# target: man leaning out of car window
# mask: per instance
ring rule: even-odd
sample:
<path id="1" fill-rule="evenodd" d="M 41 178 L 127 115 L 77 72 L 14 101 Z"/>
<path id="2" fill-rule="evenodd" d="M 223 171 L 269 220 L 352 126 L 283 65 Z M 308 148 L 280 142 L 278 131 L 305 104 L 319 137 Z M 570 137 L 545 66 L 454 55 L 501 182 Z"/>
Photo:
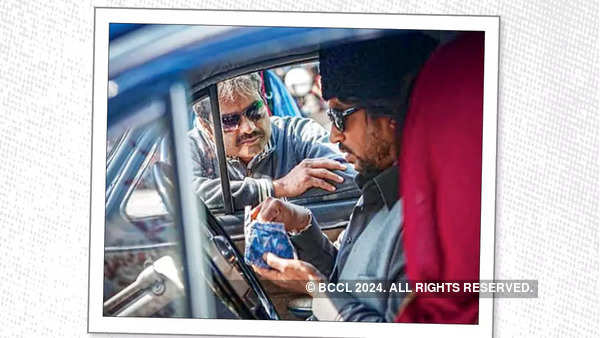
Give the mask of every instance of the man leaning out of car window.
<path id="1" fill-rule="evenodd" d="M 341 45 L 320 52 L 323 97 L 328 100 L 328 114 L 332 122 L 330 139 L 339 145 L 359 173 L 355 179 L 363 194 L 354 209 L 340 247 L 336 249 L 323 234 L 309 210 L 285 201 L 270 198 L 255 208 L 259 221 L 283 222 L 298 255 L 298 259 L 285 259 L 268 252 L 263 257 L 271 269 L 253 267 L 258 274 L 285 288 L 312 296 L 313 319 L 331 321 L 393 322 L 404 299 L 404 293 L 385 291 L 390 282 L 400 286 L 406 278 L 404 252 L 402 242 L 402 203 L 398 194 L 398 170 L 396 161 L 399 153 L 401 127 L 407 108 L 411 85 L 436 43 L 429 37 L 415 33 L 407 34 Z M 376 288 L 356 293 L 357 284 L 372 285 Z M 321 289 L 318 285 L 334 285 L 333 289 Z"/>
<path id="2" fill-rule="evenodd" d="M 289 198 L 327 194 L 355 188 L 354 177 L 356 173 L 339 152 L 329 141 L 327 131 L 313 120 L 306 118 L 269 116 L 265 101 L 261 94 L 261 80 L 258 74 L 252 73 L 227 80 L 218 84 L 218 97 L 230 185 L 235 208 L 240 209 L 247 205 L 255 206 L 269 197 Z M 196 116 L 194 127 L 188 134 L 192 149 L 193 169 L 193 189 L 209 207 L 218 207 L 223 205 L 223 198 L 218 171 L 218 162 L 216 156 L 209 102 L 205 100 L 193 105 Z"/>

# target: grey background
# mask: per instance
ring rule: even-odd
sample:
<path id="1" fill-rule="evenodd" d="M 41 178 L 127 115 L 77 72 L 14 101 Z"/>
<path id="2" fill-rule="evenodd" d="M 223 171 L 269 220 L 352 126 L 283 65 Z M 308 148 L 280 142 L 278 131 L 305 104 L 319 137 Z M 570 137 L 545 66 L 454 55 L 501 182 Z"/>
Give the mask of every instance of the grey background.
<path id="1" fill-rule="evenodd" d="M 598 130 L 598 19 L 600 15 L 597 1 L 353 1 L 269 0 L 241 2 L 240 1 L 84 1 L 80 3 L 1 1 L 0 6 L 0 278 L 0 336 L 86 336 L 92 84 L 93 6 L 155 7 L 311 11 L 501 15 L 500 81 L 498 140 L 496 255 L 495 273 L 497 279 L 539 279 L 539 299 L 500 299 L 495 301 L 494 334 L 498 337 L 525 336 L 600 336 L 598 225 Z"/>

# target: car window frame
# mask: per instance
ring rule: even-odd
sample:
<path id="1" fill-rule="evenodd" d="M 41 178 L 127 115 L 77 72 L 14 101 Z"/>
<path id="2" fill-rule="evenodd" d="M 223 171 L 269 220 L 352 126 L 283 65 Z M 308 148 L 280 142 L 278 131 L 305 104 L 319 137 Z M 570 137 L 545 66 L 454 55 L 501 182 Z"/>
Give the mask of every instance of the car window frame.
<path id="1" fill-rule="evenodd" d="M 224 142 L 224 137 L 222 131 L 220 112 L 218 101 L 218 97 L 217 84 L 213 84 L 208 87 L 208 94 L 210 99 L 211 111 L 211 115 L 213 122 L 214 135 L 218 161 L 218 165 L 220 174 L 221 188 L 224 203 L 223 207 L 226 214 L 230 214 L 235 212 L 230 184 L 230 179 L 228 174 Z"/>
<path id="2" fill-rule="evenodd" d="M 144 160 L 139 167 L 137 173 L 133 176 L 132 182 L 123 199 L 119 207 L 119 211 L 121 214 L 122 218 L 126 219 L 132 222 L 145 218 L 152 217 L 168 217 L 170 216 L 163 202 L 161 201 L 165 209 L 163 213 L 158 213 L 147 216 L 138 217 L 132 216 L 127 213 L 127 207 L 132 196 L 142 178 L 150 169 L 152 159 L 159 151 L 159 146 L 162 141 L 167 135 L 161 135 L 159 130 L 159 137 L 150 145 L 150 149 Z"/>
<path id="3" fill-rule="evenodd" d="M 132 176 L 131 182 L 125 190 L 115 212 L 118 212 L 122 219 L 131 223 L 133 219 L 127 215 L 125 210 L 131 196 L 141 178 L 148 168 L 152 157 L 156 152 L 161 140 L 165 137 L 161 128 L 165 127 L 168 128 L 167 121 L 153 121 L 152 123 L 163 123 L 166 125 L 162 127 L 158 125 L 154 126 L 141 126 L 137 128 L 145 129 L 139 135 L 136 140 L 136 146 L 138 146 L 139 142 L 143 142 L 146 137 L 150 138 L 147 143 L 141 144 L 142 147 L 147 145 L 149 148 L 148 154 L 138 154 L 138 148 L 127 156 L 122 166 L 124 168 L 128 168 L 131 166 L 136 166 L 128 170 L 136 171 L 127 177 Z M 143 159 L 140 164 L 130 163 L 135 159 L 133 158 L 142 155 Z M 123 171 L 128 169 L 122 169 L 119 176 L 115 178 L 115 181 L 120 181 L 125 174 Z M 153 139 L 148 135 L 152 133 L 156 133 L 158 138 Z M 157 214 L 156 216 L 164 216 L 164 214 L 161 215 Z M 124 143 L 121 147 L 126 146 Z M 164 120 L 164 117 L 159 118 Z"/>
<path id="4" fill-rule="evenodd" d="M 106 163 L 107 161 L 107 166 L 111 163 L 115 155 L 116 151 L 121 145 L 128 136 L 130 133 L 130 129 L 126 129 L 118 138 L 109 151 L 107 148 L 107 156 Z"/>
<path id="5" fill-rule="evenodd" d="M 215 149 L 218 163 L 220 184 L 224 202 L 222 206 L 214 208 L 209 208 L 209 211 L 214 214 L 230 214 L 235 212 L 232 195 L 230 187 L 230 181 L 227 168 L 225 150 L 223 138 L 223 134 L 218 132 L 214 132 Z M 212 127 L 214 131 L 221 130 L 221 125 L 220 112 L 218 103 L 217 84 L 214 83 L 205 88 L 195 92 L 192 92 L 192 99 L 189 105 L 192 105 L 196 102 L 208 98 L 210 103 L 211 117 L 213 123 Z M 192 120 L 196 117 L 192 114 Z M 222 179 L 227 176 L 226 180 Z"/>

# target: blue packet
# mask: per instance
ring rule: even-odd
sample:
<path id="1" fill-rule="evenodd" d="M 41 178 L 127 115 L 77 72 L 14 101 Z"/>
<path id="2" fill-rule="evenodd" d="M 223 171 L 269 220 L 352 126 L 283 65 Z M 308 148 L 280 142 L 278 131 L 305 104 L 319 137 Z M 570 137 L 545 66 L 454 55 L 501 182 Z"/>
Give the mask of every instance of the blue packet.
<path id="1" fill-rule="evenodd" d="M 251 221 L 246 217 L 247 223 L 245 227 L 245 262 L 262 268 L 271 269 L 262 258 L 264 253 L 269 252 L 283 258 L 292 259 L 296 257 L 295 251 L 282 223 Z"/>

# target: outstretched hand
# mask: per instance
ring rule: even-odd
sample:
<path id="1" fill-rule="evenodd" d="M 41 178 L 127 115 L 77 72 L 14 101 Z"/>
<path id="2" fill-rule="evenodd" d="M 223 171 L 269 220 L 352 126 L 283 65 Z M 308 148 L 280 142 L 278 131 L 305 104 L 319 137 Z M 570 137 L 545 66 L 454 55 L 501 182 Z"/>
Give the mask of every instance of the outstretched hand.
<path id="1" fill-rule="evenodd" d="M 331 170 L 346 170 L 346 165 L 334 160 L 326 158 L 319 158 L 315 159 L 305 159 L 297 165 L 285 176 L 273 181 L 274 197 L 297 197 L 309 189 L 315 187 L 331 192 L 336 190 L 335 186 L 330 182 L 341 183 L 344 181 L 343 177 L 336 174 Z"/>

